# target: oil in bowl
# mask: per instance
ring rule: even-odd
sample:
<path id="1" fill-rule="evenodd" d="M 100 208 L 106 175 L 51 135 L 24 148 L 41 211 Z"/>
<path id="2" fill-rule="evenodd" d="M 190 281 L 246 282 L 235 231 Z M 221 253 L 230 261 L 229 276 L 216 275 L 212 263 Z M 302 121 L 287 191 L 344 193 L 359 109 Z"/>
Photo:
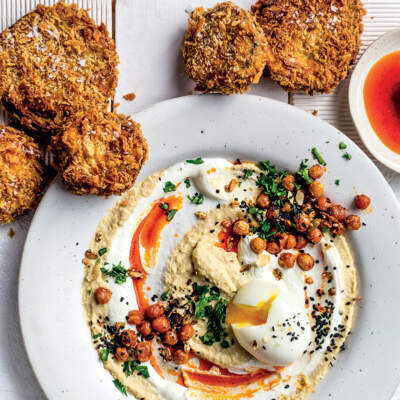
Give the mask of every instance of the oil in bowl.
<path id="1" fill-rule="evenodd" d="M 367 115 L 370 123 L 377 136 L 383 144 L 395 153 L 400 154 L 400 51 L 396 51 L 385 56 L 380 59 L 373 65 L 366 78 L 363 91 L 364 102 Z"/>

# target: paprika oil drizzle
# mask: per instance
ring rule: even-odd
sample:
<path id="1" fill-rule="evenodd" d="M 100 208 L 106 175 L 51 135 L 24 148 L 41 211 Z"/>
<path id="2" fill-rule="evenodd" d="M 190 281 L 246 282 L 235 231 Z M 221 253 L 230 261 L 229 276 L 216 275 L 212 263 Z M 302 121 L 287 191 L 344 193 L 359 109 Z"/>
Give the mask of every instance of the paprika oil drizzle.
<path id="1" fill-rule="evenodd" d="M 369 72 L 365 81 L 363 94 L 366 111 L 369 121 L 376 134 L 383 144 L 395 153 L 400 154 L 400 51 L 396 51 L 385 56 L 376 62 Z"/>

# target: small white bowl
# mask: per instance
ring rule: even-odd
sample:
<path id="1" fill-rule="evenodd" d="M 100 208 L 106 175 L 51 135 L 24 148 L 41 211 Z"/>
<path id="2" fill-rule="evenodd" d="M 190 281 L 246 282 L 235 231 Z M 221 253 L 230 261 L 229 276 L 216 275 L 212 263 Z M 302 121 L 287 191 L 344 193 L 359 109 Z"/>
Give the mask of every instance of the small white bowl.
<path id="1" fill-rule="evenodd" d="M 367 116 L 364 101 L 363 90 L 365 81 L 369 71 L 378 60 L 388 54 L 396 51 L 400 51 L 400 30 L 392 30 L 382 36 L 373 43 L 368 48 L 360 59 L 352 74 L 349 87 L 349 105 L 352 118 L 359 134 L 363 142 L 370 152 L 381 162 L 393 170 L 400 173 L 400 155 L 392 151 L 381 142 L 372 127 Z"/>

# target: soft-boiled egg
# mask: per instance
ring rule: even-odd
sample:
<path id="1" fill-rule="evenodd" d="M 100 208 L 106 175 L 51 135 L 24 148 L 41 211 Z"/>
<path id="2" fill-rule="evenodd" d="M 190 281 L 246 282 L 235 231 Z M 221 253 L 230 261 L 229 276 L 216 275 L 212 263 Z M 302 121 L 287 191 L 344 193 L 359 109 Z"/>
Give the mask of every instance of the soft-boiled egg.
<path id="1" fill-rule="evenodd" d="M 228 306 L 226 322 L 232 326 L 233 332 L 239 344 L 258 360 L 269 367 L 287 366 L 300 358 L 309 345 L 311 333 L 309 320 L 304 305 L 304 300 L 294 292 L 289 290 L 285 285 L 276 285 L 263 279 L 255 279 L 240 288 L 233 300 Z"/>

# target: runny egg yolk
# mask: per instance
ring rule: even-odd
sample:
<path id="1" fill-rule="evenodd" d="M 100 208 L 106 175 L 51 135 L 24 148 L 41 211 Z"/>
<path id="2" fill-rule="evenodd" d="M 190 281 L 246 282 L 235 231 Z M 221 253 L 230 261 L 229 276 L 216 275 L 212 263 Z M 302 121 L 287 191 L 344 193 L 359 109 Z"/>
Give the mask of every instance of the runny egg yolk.
<path id="1" fill-rule="evenodd" d="M 234 324 L 238 327 L 251 326 L 255 326 L 265 324 L 268 318 L 268 315 L 274 301 L 277 298 L 279 291 L 275 290 L 269 298 L 265 301 L 260 301 L 256 306 L 252 306 L 244 304 L 237 304 L 232 302 L 228 305 L 227 309 L 226 322 L 229 324 Z"/>

